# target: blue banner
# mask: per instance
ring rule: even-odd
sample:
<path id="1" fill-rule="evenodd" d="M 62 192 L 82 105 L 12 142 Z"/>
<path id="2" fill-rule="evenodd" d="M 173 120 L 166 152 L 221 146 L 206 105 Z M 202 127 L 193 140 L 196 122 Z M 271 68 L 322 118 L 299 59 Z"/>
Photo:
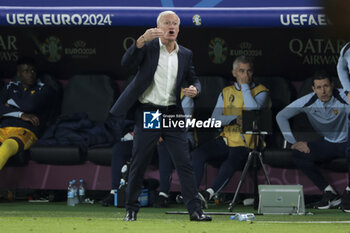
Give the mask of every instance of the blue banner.
<path id="1" fill-rule="evenodd" d="M 16 6 L 23 7 L 28 6 L 32 7 L 37 6 L 55 7 L 60 6 L 93 6 L 124 7 L 309 7 L 322 6 L 322 0 L 146 0 L 98 0 L 27 0 L 1 0 L 1 6 Z"/>
<path id="2" fill-rule="evenodd" d="M 181 19 L 181 26 L 190 27 L 312 27 L 325 26 L 329 23 L 321 7 L 236 7 L 232 8 L 220 7 L 195 7 L 175 7 L 171 8 L 159 7 L 58 7 L 30 7 L 0 6 L 0 25 L 11 26 L 16 26 L 20 25 L 25 26 L 137 26 L 154 27 L 156 24 L 156 17 L 161 11 L 168 10 L 172 10 L 176 12 Z"/>

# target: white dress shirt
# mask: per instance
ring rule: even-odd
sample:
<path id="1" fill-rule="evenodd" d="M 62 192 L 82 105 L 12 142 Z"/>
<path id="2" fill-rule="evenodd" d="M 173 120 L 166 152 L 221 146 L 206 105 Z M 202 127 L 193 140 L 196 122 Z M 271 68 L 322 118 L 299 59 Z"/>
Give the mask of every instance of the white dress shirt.
<path id="1" fill-rule="evenodd" d="M 176 100 L 175 88 L 178 69 L 178 52 L 179 48 L 176 42 L 175 43 L 176 48 L 172 52 L 168 52 L 165 45 L 164 46 L 159 38 L 160 52 L 157 69 L 154 75 L 154 78 L 151 84 L 144 92 L 139 98 L 140 103 L 150 103 L 156 105 L 165 106 L 176 105 Z"/>

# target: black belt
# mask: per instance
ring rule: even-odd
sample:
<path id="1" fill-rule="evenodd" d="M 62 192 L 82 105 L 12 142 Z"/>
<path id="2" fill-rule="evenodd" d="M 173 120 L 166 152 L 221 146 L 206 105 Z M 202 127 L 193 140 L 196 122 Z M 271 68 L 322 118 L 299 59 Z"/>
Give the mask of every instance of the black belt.
<path id="1" fill-rule="evenodd" d="M 149 103 L 141 103 L 141 105 L 145 110 L 150 109 L 154 110 L 158 110 L 162 113 L 163 113 L 176 110 L 177 108 L 177 106 L 175 105 L 164 106 L 156 105 Z"/>

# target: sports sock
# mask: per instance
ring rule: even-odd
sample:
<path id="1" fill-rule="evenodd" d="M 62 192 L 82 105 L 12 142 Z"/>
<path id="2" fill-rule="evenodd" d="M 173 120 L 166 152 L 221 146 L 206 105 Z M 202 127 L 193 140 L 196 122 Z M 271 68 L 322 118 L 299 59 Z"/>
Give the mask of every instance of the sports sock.
<path id="1" fill-rule="evenodd" d="M 213 197 L 215 193 L 213 189 L 212 188 L 208 188 L 206 191 L 210 194 L 209 199 L 209 200 Z"/>
<path id="2" fill-rule="evenodd" d="M 18 151 L 19 146 L 16 140 L 10 138 L 5 140 L 0 147 L 0 170 L 2 170 L 2 169 L 10 157 L 16 154 Z"/>
<path id="3" fill-rule="evenodd" d="M 326 191 L 330 191 L 334 194 L 337 195 L 337 192 L 333 189 L 331 185 L 329 185 L 323 190 Z"/>
<path id="4" fill-rule="evenodd" d="M 159 196 L 165 196 L 163 197 L 168 198 L 168 195 L 167 194 L 163 192 L 159 192 Z"/>

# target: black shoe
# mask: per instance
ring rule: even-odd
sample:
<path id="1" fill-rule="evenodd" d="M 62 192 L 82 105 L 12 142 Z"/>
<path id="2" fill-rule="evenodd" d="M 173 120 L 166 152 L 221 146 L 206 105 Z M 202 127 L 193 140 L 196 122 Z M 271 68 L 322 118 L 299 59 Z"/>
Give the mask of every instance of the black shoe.
<path id="1" fill-rule="evenodd" d="M 345 190 L 342 197 L 341 201 L 341 205 L 340 208 L 345 212 L 350 213 L 350 191 Z"/>
<path id="2" fill-rule="evenodd" d="M 200 213 L 196 211 L 194 211 L 190 216 L 190 221 L 212 221 L 212 219 L 210 216 L 203 214 L 205 213 Z"/>
<path id="3" fill-rule="evenodd" d="M 323 194 L 321 201 L 316 204 L 315 208 L 320 209 L 329 209 L 330 207 L 334 207 L 339 205 L 341 203 L 341 199 L 339 195 L 334 193 L 330 191 L 325 191 Z"/>
<path id="4" fill-rule="evenodd" d="M 127 210 L 126 213 L 126 215 L 124 219 L 122 220 L 127 221 L 136 221 L 137 217 L 137 213 L 136 212 L 131 210 Z"/>
<path id="5" fill-rule="evenodd" d="M 200 191 L 198 194 L 200 202 L 201 202 L 201 207 L 204 209 L 208 209 L 208 202 L 210 198 L 210 193 L 206 191 Z"/>
<path id="6" fill-rule="evenodd" d="M 166 197 L 162 195 L 159 195 L 157 198 L 157 200 L 155 204 L 155 207 L 160 208 L 168 208 L 169 204 L 169 198 Z"/>
<path id="7" fill-rule="evenodd" d="M 111 206 L 115 205 L 114 204 L 114 194 L 111 194 L 111 193 L 101 201 L 100 202 L 101 205 L 106 207 Z"/>

